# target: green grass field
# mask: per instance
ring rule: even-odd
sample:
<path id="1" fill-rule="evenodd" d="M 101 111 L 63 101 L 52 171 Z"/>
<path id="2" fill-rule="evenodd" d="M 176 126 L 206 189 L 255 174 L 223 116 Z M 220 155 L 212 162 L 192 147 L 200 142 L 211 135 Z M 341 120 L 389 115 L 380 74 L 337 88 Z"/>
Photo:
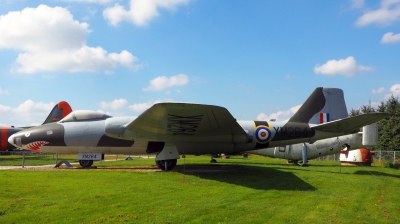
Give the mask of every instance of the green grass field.
<path id="1" fill-rule="evenodd" d="M 210 164 L 208 156 L 187 156 L 187 159 L 180 159 L 174 171 L 166 172 L 157 171 L 154 164 L 154 159 L 136 158 L 132 161 L 118 161 L 95 163 L 98 169 L 0 170 L 0 223 L 116 223 L 120 222 L 133 223 L 400 223 L 400 170 L 378 167 L 339 167 L 338 162 L 329 162 L 311 161 L 311 167 L 300 167 L 290 164 L 286 164 L 284 160 L 252 156 L 246 159 L 239 157 L 233 157 L 229 159 L 218 159 L 218 164 Z"/>

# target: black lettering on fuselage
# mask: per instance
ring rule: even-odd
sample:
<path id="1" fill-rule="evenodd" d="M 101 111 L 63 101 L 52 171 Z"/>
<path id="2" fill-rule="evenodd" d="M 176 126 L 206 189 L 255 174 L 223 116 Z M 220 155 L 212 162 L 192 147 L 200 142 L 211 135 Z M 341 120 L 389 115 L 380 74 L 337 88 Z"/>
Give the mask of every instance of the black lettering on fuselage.
<path id="1" fill-rule="evenodd" d="M 87 154 L 83 154 L 82 157 L 84 159 L 96 159 L 97 157 L 97 155 Z"/>
<path id="2" fill-rule="evenodd" d="M 295 139 L 302 138 L 307 138 L 311 137 L 315 135 L 315 131 L 314 130 L 309 128 L 310 127 L 273 127 L 275 131 L 275 135 L 272 141 L 285 140 Z"/>
<path id="3" fill-rule="evenodd" d="M 187 116 L 187 117 L 168 114 L 168 116 L 167 131 L 169 135 L 194 135 L 194 132 L 196 132 L 199 125 L 202 120 L 203 115 Z"/>

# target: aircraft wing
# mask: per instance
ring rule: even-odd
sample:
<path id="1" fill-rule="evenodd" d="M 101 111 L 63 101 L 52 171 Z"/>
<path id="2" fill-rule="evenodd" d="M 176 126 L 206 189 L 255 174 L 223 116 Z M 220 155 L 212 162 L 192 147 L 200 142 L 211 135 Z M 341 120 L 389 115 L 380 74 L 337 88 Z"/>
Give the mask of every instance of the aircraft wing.
<path id="1" fill-rule="evenodd" d="M 225 139 L 234 138 L 247 139 L 247 134 L 236 121 L 226 108 L 217 106 L 185 103 L 159 103 L 154 105 L 124 127 L 128 130 L 124 133 L 136 138 L 150 138 L 168 140 L 184 140 L 192 141 L 201 139 L 203 137 L 209 139 L 214 137 L 216 141 Z"/>
<path id="2" fill-rule="evenodd" d="M 364 114 L 337 120 L 318 125 L 311 127 L 312 129 L 327 132 L 334 132 L 347 134 L 350 133 L 357 132 L 359 128 L 373 123 L 380 120 L 389 115 L 386 113 L 367 113 L 369 114 Z"/>

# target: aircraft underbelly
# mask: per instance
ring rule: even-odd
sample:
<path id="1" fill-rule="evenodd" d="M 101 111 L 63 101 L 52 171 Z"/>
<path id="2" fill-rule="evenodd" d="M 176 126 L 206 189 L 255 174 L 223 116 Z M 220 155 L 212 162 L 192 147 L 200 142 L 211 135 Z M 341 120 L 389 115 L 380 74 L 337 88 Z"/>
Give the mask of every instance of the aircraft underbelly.
<path id="1" fill-rule="evenodd" d="M 91 153 L 116 154 L 125 154 L 134 155 L 147 154 L 146 151 L 148 142 L 135 142 L 135 144 L 130 147 L 112 147 L 108 146 L 104 147 L 94 146 L 72 146 L 74 147 L 68 146 L 43 146 L 40 151 L 42 152 L 49 153 L 71 154 L 84 153 Z"/>
<path id="2" fill-rule="evenodd" d="M 185 142 L 175 142 L 175 144 L 180 155 L 181 154 L 212 154 L 227 153 L 227 154 L 236 152 L 235 151 L 235 145 L 232 143 L 205 143 L 199 142 L 201 143 Z"/>

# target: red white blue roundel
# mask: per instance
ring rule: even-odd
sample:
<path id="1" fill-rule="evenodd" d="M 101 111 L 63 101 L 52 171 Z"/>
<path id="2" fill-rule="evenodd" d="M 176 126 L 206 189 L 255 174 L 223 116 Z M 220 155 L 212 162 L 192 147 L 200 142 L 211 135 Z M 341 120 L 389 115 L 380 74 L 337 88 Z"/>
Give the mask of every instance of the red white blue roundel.
<path id="1" fill-rule="evenodd" d="M 255 132 L 255 136 L 257 140 L 257 142 L 262 143 L 266 143 L 270 140 L 271 136 L 271 132 L 270 131 L 267 127 L 263 126 L 261 126 L 257 128 Z"/>

